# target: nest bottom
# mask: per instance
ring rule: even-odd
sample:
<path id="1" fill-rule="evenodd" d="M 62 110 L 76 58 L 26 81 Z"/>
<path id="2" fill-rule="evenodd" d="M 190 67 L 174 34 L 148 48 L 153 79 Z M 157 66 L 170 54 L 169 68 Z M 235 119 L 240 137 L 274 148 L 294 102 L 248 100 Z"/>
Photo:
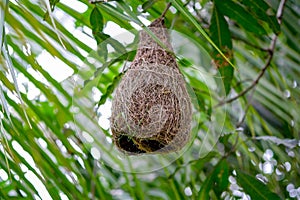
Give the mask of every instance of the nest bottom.
<path id="1" fill-rule="evenodd" d="M 124 135 L 120 134 L 115 139 L 116 142 L 115 142 L 118 147 L 128 152 L 137 153 L 142 154 L 140 153 L 154 152 L 159 150 L 165 147 L 166 146 L 159 141 L 154 139 L 143 139 L 135 137 L 128 137 L 125 133 Z"/>
<path id="2" fill-rule="evenodd" d="M 170 68 L 166 66 L 145 65 L 138 69 L 129 69 L 124 76 L 117 89 L 115 95 L 112 108 L 111 127 L 114 141 L 118 148 L 127 153 L 131 154 L 152 153 L 176 151 L 185 145 L 189 137 L 191 121 L 191 105 L 189 96 L 186 89 L 184 80 L 178 69 Z"/>

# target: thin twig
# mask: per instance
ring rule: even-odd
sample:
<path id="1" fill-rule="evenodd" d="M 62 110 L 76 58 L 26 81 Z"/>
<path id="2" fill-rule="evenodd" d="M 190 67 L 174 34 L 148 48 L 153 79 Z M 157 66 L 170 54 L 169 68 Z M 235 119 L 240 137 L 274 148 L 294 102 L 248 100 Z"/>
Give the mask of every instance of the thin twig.
<path id="1" fill-rule="evenodd" d="M 275 34 L 271 42 L 270 46 L 268 50 L 269 55 L 266 62 L 264 66 L 261 70 L 258 76 L 252 83 L 250 86 L 238 94 L 236 96 L 229 99 L 225 100 L 221 102 L 214 107 L 216 107 L 229 103 L 230 103 L 236 100 L 242 96 L 243 96 L 257 85 L 267 69 L 271 64 L 273 57 L 276 45 L 276 43 L 279 34 Z M 278 8 L 276 16 L 279 24 L 281 24 L 282 20 L 283 12 L 284 7 L 287 0 L 281 0 Z"/>
<path id="2" fill-rule="evenodd" d="M 171 2 L 169 2 L 166 7 L 162 14 L 161 14 L 160 18 L 164 18 L 171 5 Z"/>

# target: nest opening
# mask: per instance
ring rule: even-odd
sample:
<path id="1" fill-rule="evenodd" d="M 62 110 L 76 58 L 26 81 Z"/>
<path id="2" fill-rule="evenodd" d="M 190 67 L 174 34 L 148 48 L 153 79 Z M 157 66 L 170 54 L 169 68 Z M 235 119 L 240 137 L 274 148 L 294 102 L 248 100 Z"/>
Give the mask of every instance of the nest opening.
<path id="1" fill-rule="evenodd" d="M 118 136 L 115 140 L 117 146 L 128 152 L 133 153 L 141 154 L 142 153 L 150 152 L 154 152 L 161 149 L 165 147 L 165 144 L 163 144 L 159 141 L 150 139 L 141 139 L 134 137 L 130 137 L 126 135 L 118 135 Z"/>

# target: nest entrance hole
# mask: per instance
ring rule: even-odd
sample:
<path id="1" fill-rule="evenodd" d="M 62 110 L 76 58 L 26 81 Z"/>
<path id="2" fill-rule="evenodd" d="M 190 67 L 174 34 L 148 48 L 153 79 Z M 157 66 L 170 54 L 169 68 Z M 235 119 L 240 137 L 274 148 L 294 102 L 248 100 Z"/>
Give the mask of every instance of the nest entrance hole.
<path id="1" fill-rule="evenodd" d="M 153 152 L 161 149 L 165 147 L 165 145 L 160 142 L 156 140 L 150 139 L 139 139 L 135 137 L 130 137 L 126 135 L 118 135 L 118 136 L 115 141 L 117 141 L 117 146 L 128 152 L 140 154 L 140 153 Z"/>

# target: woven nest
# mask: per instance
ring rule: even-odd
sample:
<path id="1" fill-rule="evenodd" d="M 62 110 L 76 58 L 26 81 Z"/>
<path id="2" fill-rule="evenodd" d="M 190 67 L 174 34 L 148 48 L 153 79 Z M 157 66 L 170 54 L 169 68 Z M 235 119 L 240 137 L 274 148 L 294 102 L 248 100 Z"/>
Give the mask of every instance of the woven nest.
<path id="1" fill-rule="evenodd" d="M 120 83 L 116 89 L 112 106 L 111 127 L 114 142 L 120 150 L 128 154 L 155 153 L 178 151 L 188 142 L 191 125 L 191 119 L 192 111 L 190 98 L 187 91 L 184 79 L 178 68 L 175 57 L 173 55 L 168 32 L 164 26 L 163 19 L 160 18 L 154 21 L 149 27 L 152 32 L 162 41 L 169 51 L 166 50 L 159 45 L 144 31 L 140 31 L 140 41 L 136 56 Z"/>

